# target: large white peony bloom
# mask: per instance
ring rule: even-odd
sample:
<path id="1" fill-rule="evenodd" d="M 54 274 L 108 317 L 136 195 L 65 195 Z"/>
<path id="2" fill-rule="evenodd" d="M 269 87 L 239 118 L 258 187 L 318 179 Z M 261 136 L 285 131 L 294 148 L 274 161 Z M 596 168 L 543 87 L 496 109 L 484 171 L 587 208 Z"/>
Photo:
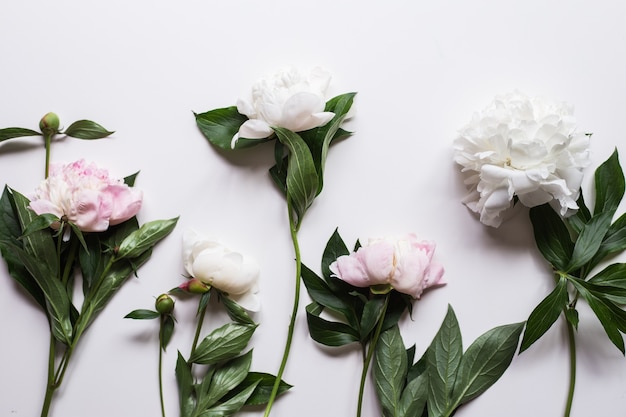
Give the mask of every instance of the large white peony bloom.
<path id="1" fill-rule="evenodd" d="M 463 202 L 473 211 L 480 214 L 480 222 L 497 228 L 502 222 L 504 212 L 512 206 L 515 195 L 524 206 L 533 207 L 549 202 L 563 217 L 572 214 L 578 207 L 576 203 L 583 176 L 582 169 L 589 164 L 589 135 L 577 132 L 572 107 L 564 103 L 553 102 L 538 98 L 530 98 L 518 92 L 496 97 L 487 108 L 473 116 L 472 121 L 462 128 L 454 142 L 454 159 L 468 175 L 465 182 L 470 192 Z"/>
<path id="2" fill-rule="evenodd" d="M 324 125 L 334 117 L 334 113 L 324 111 L 326 101 L 325 96 L 330 80 L 330 73 L 320 68 L 315 68 L 307 74 L 301 72 L 293 68 L 289 68 L 280 71 L 268 77 L 260 79 L 252 88 L 251 100 L 239 99 L 237 103 L 238 112 L 248 117 L 232 140 L 233 149 L 239 138 L 256 139 L 268 138 L 273 132 L 272 126 L 282 127 L 295 132 L 303 131 Z"/>

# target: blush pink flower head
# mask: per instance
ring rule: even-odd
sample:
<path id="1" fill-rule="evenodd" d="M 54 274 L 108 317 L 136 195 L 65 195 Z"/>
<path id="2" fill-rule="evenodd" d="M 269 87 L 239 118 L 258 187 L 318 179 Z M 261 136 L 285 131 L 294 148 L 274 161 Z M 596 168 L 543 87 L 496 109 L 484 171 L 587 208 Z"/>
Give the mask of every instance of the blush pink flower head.
<path id="1" fill-rule="evenodd" d="M 98 168 L 94 163 L 87 164 L 83 159 L 67 164 L 51 164 L 48 178 L 41 183 L 37 189 L 29 207 L 37 214 L 51 213 L 75 225 L 83 232 L 98 232 L 107 230 L 109 226 L 121 223 L 133 217 L 140 210 L 142 203 L 142 192 L 134 189 L 124 184 L 123 180 L 110 178 L 107 169 Z"/>
<path id="2" fill-rule="evenodd" d="M 356 287 L 366 287 L 387 285 L 399 292 L 410 295 L 414 298 L 419 298 L 424 290 L 430 287 L 444 284 L 442 277 L 444 272 L 443 266 L 432 260 L 435 248 L 435 243 L 427 241 L 418 241 L 414 233 L 398 238 L 387 238 L 371 239 L 367 245 L 361 247 L 355 252 L 349 255 L 341 256 L 329 266 L 333 276 L 341 279 Z"/>

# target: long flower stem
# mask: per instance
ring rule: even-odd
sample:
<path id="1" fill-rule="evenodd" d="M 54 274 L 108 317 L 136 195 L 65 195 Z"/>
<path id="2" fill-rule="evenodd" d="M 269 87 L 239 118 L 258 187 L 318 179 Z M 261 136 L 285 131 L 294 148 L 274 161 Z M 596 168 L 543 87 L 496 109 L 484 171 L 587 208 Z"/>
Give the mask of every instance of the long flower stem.
<path id="1" fill-rule="evenodd" d="M 48 374 L 45 394 L 44 401 L 42 407 L 41 413 L 41 417 L 47 417 L 50 407 L 53 395 L 56 388 L 55 383 L 55 375 L 54 364 L 56 352 L 56 341 L 53 335 L 50 331 L 50 341 L 48 361 Z"/>
<path id="2" fill-rule="evenodd" d="M 371 340 L 367 354 L 364 360 L 363 365 L 361 377 L 358 397 L 357 412 L 356 416 L 359 417 L 361 416 L 364 391 L 365 384 L 367 377 L 368 370 L 381 332 L 389 300 L 389 293 L 385 297 L 382 313 L 378 323 L 374 334 Z"/>
<path id="3" fill-rule="evenodd" d="M 287 337 L 282 359 L 265 411 L 264 417 L 268 417 L 270 413 L 277 394 L 288 359 L 290 352 L 298 309 L 299 303 L 301 278 L 300 280 L 301 270 L 301 257 L 297 235 L 298 229 L 293 216 L 293 211 L 289 198 L 288 201 L 288 207 L 290 231 L 295 254 L 296 268 L 295 280 L 294 299 Z"/>
<path id="4" fill-rule="evenodd" d="M 51 139 L 52 135 L 50 134 L 44 134 L 45 148 L 45 178 L 48 178 L 49 171 L 50 151 L 51 143 Z"/>
<path id="5" fill-rule="evenodd" d="M 162 313 L 160 318 L 159 341 L 159 347 L 158 370 L 158 374 L 159 390 L 161 411 L 162 417 L 166 417 L 165 409 L 163 391 L 162 367 L 163 357 L 163 333 L 165 317 Z"/>
<path id="6" fill-rule="evenodd" d="M 571 412 L 574 395 L 576 379 L 576 349 L 574 328 L 572 324 L 566 319 L 567 330 L 568 334 L 569 349 L 570 357 L 570 378 L 569 387 L 566 405 L 565 410 L 564 417 L 569 417 Z"/>
<path id="7" fill-rule="evenodd" d="M 199 339 L 202 327 L 203 327 L 204 318 L 206 314 L 207 305 L 205 305 L 199 310 L 198 315 L 198 320 L 194 337 L 189 357 L 191 358 L 193 355 L 196 349 Z"/>

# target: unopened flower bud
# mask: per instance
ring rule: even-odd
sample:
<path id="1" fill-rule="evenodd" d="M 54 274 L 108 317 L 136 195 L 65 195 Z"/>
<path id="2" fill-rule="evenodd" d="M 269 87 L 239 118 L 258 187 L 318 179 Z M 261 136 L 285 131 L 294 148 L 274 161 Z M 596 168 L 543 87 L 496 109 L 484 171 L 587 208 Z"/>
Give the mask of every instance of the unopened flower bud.
<path id="1" fill-rule="evenodd" d="M 178 286 L 182 290 L 194 294 L 203 294 L 209 292 L 210 286 L 195 278 L 193 278 Z"/>
<path id="2" fill-rule="evenodd" d="M 175 302 L 168 294 L 161 294 L 157 299 L 155 303 L 155 307 L 157 311 L 161 314 L 168 314 L 173 311 Z"/>
<path id="3" fill-rule="evenodd" d="M 60 122 L 59 117 L 54 113 L 50 112 L 44 115 L 39 124 L 39 127 L 44 135 L 52 135 L 58 133 L 59 125 L 60 127 Z"/>

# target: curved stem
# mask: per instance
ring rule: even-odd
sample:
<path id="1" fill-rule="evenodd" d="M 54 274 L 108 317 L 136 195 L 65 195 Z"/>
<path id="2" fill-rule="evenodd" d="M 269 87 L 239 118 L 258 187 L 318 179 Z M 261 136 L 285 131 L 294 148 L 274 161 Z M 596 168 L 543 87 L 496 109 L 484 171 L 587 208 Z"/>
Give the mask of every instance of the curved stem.
<path id="1" fill-rule="evenodd" d="M 570 378 L 569 387 L 566 405 L 565 410 L 564 417 L 569 417 L 571 412 L 574 395 L 576 378 L 576 352 L 575 337 L 574 328 L 572 324 L 566 319 L 566 321 L 568 336 L 570 359 Z"/>
<path id="2" fill-rule="evenodd" d="M 264 417 L 268 417 L 270 413 L 277 394 L 288 359 L 291 347 L 295 326 L 295 322 L 298 310 L 300 294 L 301 257 L 297 235 L 298 230 L 293 217 L 293 211 L 290 199 L 287 199 L 288 212 L 291 237 L 295 254 L 296 267 L 294 297 L 292 310 L 286 342 L 281 363 L 265 410 Z"/>
<path id="3" fill-rule="evenodd" d="M 206 314 L 207 304 L 206 304 L 199 310 L 198 314 L 199 316 L 193 341 L 189 357 L 191 358 L 195 351 L 198 343 L 202 327 L 203 327 L 204 318 Z"/>
<path id="4" fill-rule="evenodd" d="M 389 293 L 385 297 L 385 298 L 381 316 L 375 330 L 375 332 L 371 340 L 367 354 L 364 360 L 363 365 L 361 376 L 359 392 L 358 399 L 357 412 L 356 416 L 359 417 L 361 416 L 364 391 L 365 384 L 368 372 L 376 345 L 380 336 L 381 331 L 389 301 Z"/>
<path id="5" fill-rule="evenodd" d="M 163 332 L 165 316 L 161 315 L 160 319 L 159 340 L 159 349 L 158 368 L 158 372 L 159 390 L 161 411 L 162 417 L 166 417 L 165 409 L 163 391 L 162 369 L 163 355 Z"/>

